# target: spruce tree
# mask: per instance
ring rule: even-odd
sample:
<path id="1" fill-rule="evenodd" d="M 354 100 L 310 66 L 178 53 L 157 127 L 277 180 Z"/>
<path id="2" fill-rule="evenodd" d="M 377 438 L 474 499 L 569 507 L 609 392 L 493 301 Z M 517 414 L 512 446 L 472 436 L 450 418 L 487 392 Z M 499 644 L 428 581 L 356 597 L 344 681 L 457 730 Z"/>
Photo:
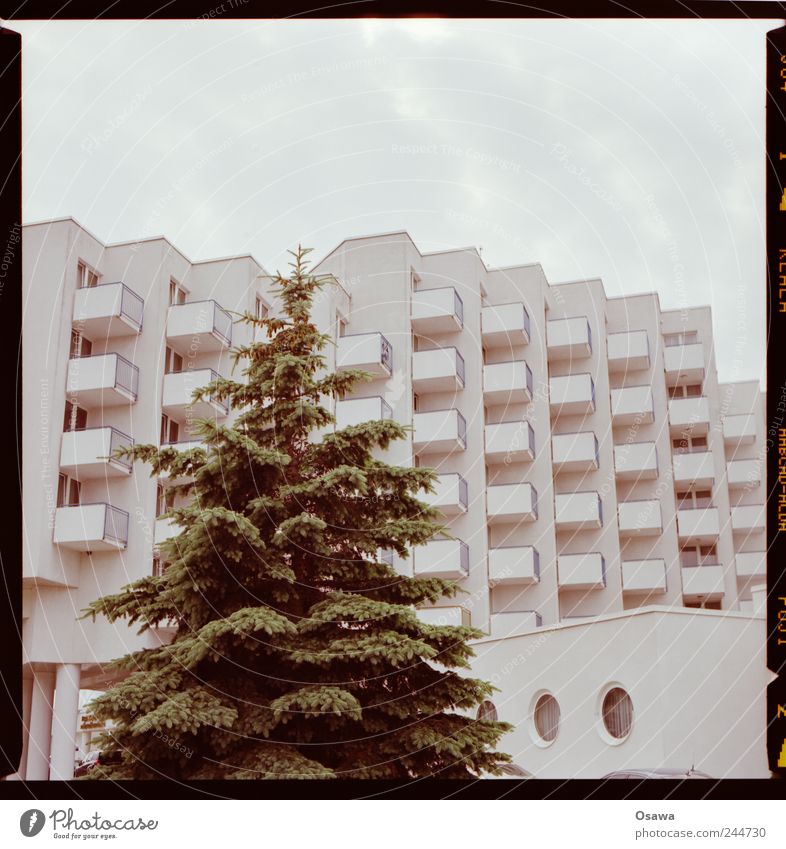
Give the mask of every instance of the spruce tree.
<path id="1" fill-rule="evenodd" d="M 436 512 L 415 496 L 432 488 L 436 473 L 429 469 L 391 466 L 378 459 L 378 450 L 406 436 L 407 428 L 393 421 L 371 421 L 334 431 L 334 416 L 323 404 L 325 397 L 340 397 L 367 375 L 359 371 L 326 372 L 323 351 L 333 341 L 310 321 L 313 295 L 331 279 L 309 273 L 305 249 L 297 248 L 289 277 L 274 276 L 284 315 L 259 320 L 246 313 L 237 319 L 265 331 L 263 340 L 232 351 L 246 380 L 219 378 L 193 396 L 222 398 L 240 413 L 231 426 L 200 419 L 201 446 L 187 451 L 138 444 L 129 453 L 152 466 L 151 475 L 167 472 L 182 505 L 168 511 L 181 530 L 161 547 L 169 566 L 160 576 L 147 576 L 93 603 L 85 614 L 141 625 L 140 631 L 173 620 L 177 629 L 170 645 L 133 652 L 112 663 L 123 679 L 92 702 L 98 718 L 113 721 L 112 743 L 123 755 L 119 764 L 94 769 L 92 777 L 131 779 L 170 777 L 188 780 L 224 778 L 472 778 L 499 771 L 509 756 L 494 751 L 499 739 L 512 726 L 470 714 L 495 688 L 466 674 L 473 651 L 466 641 L 482 635 L 469 627 L 429 626 L 418 619 L 414 607 L 460 591 L 451 581 L 402 576 L 378 556 L 386 548 L 403 557 L 441 531 Z"/>

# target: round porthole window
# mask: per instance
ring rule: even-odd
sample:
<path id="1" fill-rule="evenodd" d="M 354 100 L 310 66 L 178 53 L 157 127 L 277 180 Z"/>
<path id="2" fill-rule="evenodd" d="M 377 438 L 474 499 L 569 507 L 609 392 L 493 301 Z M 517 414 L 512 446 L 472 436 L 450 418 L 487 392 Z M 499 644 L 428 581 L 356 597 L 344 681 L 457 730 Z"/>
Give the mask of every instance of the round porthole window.
<path id="1" fill-rule="evenodd" d="M 560 720 L 560 711 L 559 704 L 554 696 L 548 693 L 544 693 L 538 698 L 535 705 L 533 717 L 534 721 L 535 729 L 538 735 L 544 742 L 551 743 L 556 739 L 558 733 Z"/>
<path id="2" fill-rule="evenodd" d="M 630 734 L 633 720 L 633 706 L 631 698 L 623 688 L 616 686 L 608 690 L 602 701 L 602 717 L 605 730 L 614 740 L 622 741 Z"/>
<path id="3" fill-rule="evenodd" d="M 477 719 L 479 720 L 498 721 L 498 714 L 495 705 L 490 700 L 485 700 L 480 705 L 477 712 Z"/>

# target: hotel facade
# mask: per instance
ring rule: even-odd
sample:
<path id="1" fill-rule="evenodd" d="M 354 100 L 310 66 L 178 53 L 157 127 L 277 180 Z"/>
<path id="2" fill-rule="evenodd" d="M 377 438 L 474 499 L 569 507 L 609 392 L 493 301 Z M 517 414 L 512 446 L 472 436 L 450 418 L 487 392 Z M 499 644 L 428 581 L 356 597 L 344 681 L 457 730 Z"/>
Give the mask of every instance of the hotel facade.
<path id="1" fill-rule="evenodd" d="M 374 377 L 334 404 L 337 427 L 385 417 L 411 426 L 410 435 L 384 453 L 388 462 L 437 468 L 437 490 L 424 498 L 441 511 L 448 531 L 403 559 L 380 552 L 399 572 L 455 579 L 464 593 L 419 613 L 426 621 L 474 626 L 482 631 L 472 672 L 495 683 L 499 692 L 480 710 L 517 726 L 501 743 L 524 774 L 545 778 L 598 777 L 615 770 L 694 767 L 717 778 L 768 776 L 765 747 L 765 568 L 764 396 L 757 382 L 718 383 L 710 308 L 661 310 L 656 292 L 609 299 L 599 278 L 551 285 L 538 264 L 488 269 L 474 248 L 423 254 L 404 231 L 344 241 L 314 268 L 337 279 L 315 299 L 314 320 L 336 340 L 327 352 L 329 368 L 364 368 Z M 192 421 L 206 415 L 228 423 L 234 412 L 214 399 L 192 404 L 190 394 L 217 374 L 230 374 L 230 348 L 250 341 L 251 328 L 233 322 L 233 313 L 276 314 L 278 307 L 262 266 L 249 255 L 193 263 L 163 237 L 106 246 L 71 218 L 24 227 L 24 561 L 23 565 L 24 751 L 17 777 L 28 780 L 72 777 L 81 691 L 112 686 L 104 664 L 123 653 L 169 639 L 166 628 L 139 635 L 123 625 L 78 618 L 91 601 L 162 567 L 157 545 L 177 531 L 163 515 L 170 505 L 165 479 L 152 478 L 148 467 L 106 459 L 116 447 L 136 443 L 193 445 Z"/>

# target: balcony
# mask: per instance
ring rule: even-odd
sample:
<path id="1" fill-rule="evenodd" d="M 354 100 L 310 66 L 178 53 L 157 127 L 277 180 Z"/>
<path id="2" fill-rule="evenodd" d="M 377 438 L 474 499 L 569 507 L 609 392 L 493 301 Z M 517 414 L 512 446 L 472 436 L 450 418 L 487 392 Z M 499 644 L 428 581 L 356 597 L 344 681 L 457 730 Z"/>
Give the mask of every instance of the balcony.
<path id="1" fill-rule="evenodd" d="M 646 559 L 648 560 L 622 561 L 622 585 L 623 593 L 654 593 L 667 591 L 666 565 L 664 559 Z"/>
<path id="2" fill-rule="evenodd" d="M 713 507 L 703 507 L 688 509 L 677 509 L 678 538 L 682 541 L 693 541 L 697 543 L 711 543 L 718 539 L 720 531 L 718 509 Z"/>
<path id="3" fill-rule="evenodd" d="M 469 573 L 469 550 L 467 544 L 459 540 L 453 539 L 437 539 L 429 542 L 422 546 L 414 547 L 414 577 L 437 577 L 449 580 L 458 581 L 467 577 Z"/>
<path id="4" fill-rule="evenodd" d="M 166 517 L 158 517 L 155 522 L 154 535 L 154 545 L 157 546 L 178 535 L 181 531 L 181 529 L 172 518 Z"/>
<path id="5" fill-rule="evenodd" d="M 753 415 L 746 414 L 744 415 L 732 415 L 726 416 L 723 420 L 723 431 L 724 441 L 727 446 L 736 447 L 754 443 L 756 436 L 756 427 L 755 420 Z"/>
<path id="6" fill-rule="evenodd" d="M 127 458 L 119 459 L 110 456 L 119 448 L 133 447 L 134 442 L 131 437 L 112 427 L 103 427 L 64 432 L 61 445 L 60 464 L 60 471 L 81 481 L 93 478 L 126 477 L 132 473 L 132 461 Z"/>
<path id="7" fill-rule="evenodd" d="M 596 491 L 587 491 L 555 495 L 555 525 L 557 531 L 593 529 L 601 528 L 603 524 L 602 503 L 600 496 Z"/>
<path id="8" fill-rule="evenodd" d="M 186 418 L 210 418 L 227 416 L 229 412 L 228 402 L 212 397 L 207 397 L 195 402 L 192 394 L 220 377 L 213 369 L 203 368 L 165 374 L 163 379 L 162 406 L 163 412 L 177 419 Z"/>
<path id="9" fill-rule="evenodd" d="M 704 600 L 709 601 L 720 601 L 724 595 L 724 571 L 722 565 L 703 565 L 694 567 L 683 567 L 681 571 L 682 575 L 682 590 L 684 601 Z"/>
<path id="10" fill-rule="evenodd" d="M 767 557 L 766 552 L 761 551 L 759 552 L 739 552 L 735 554 L 736 570 L 737 576 L 741 578 L 762 577 L 766 576 Z"/>
<path id="11" fill-rule="evenodd" d="M 533 460 L 535 455 L 535 443 L 534 432 L 529 422 L 521 420 L 485 425 L 485 452 L 487 463 L 501 463 L 520 462 Z"/>
<path id="12" fill-rule="evenodd" d="M 666 347 L 664 353 L 664 363 L 667 385 L 674 385 L 685 382 L 694 383 L 702 383 L 704 379 L 705 369 L 704 346 L 700 343 L 689 344 Z"/>
<path id="13" fill-rule="evenodd" d="M 610 373 L 627 372 L 646 369 L 650 366 L 650 357 L 648 337 L 646 330 L 612 333 L 607 336 L 607 346 L 608 368 Z"/>
<path id="14" fill-rule="evenodd" d="M 654 422 L 654 405 L 651 387 L 647 385 L 621 388 L 611 390 L 611 413 L 613 426 L 648 424 Z"/>
<path id="15" fill-rule="evenodd" d="M 678 433 L 696 435 L 703 435 L 708 432 L 710 421 L 708 399 L 702 395 L 694 397 L 676 398 L 669 401 L 669 425 L 672 433 Z"/>
<path id="16" fill-rule="evenodd" d="M 495 484 L 487 486 L 487 520 L 489 525 L 494 524 L 528 522 L 534 522 L 537 518 L 537 493 L 534 487 L 528 483 L 512 483 L 508 484 Z"/>
<path id="17" fill-rule="evenodd" d="M 580 554 L 560 554 L 557 559 L 558 573 L 558 589 L 575 590 L 587 590 L 602 589 L 606 586 L 605 561 L 602 554 L 596 552 Z"/>
<path id="18" fill-rule="evenodd" d="M 562 472 L 587 472 L 599 469 L 598 443 L 596 435 L 592 431 L 554 435 L 552 439 L 552 463 L 555 474 Z"/>
<path id="19" fill-rule="evenodd" d="M 674 480 L 675 485 L 692 486 L 692 485 L 709 487 L 713 484 L 715 477 L 714 461 L 712 452 L 702 451 L 703 452 L 675 453 L 672 460 Z"/>
<path id="20" fill-rule="evenodd" d="M 461 330 L 463 326 L 463 302 L 454 287 L 445 287 L 436 289 L 416 291 L 412 295 L 411 318 L 411 324 L 414 331 L 420 334 L 449 333 Z"/>
<path id="21" fill-rule="evenodd" d="M 642 442 L 640 443 L 628 443 L 614 447 L 614 455 L 615 475 L 618 480 L 642 480 L 658 478 L 658 465 L 656 443 L 652 442 Z"/>
<path id="22" fill-rule="evenodd" d="M 185 452 L 197 448 L 202 448 L 209 451 L 208 447 L 203 441 L 196 439 L 191 440 L 186 440 L 175 442 L 162 443 L 160 449 L 169 448 L 173 448 L 178 451 Z M 158 474 L 159 479 L 166 479 L 172 484 L 180 484 L 192 479 L 193 476 L 189 474 L 177 475 L 171 477 L 169 472 L 165 470 L 161 470 Z"/>
<path id="23" fill-rule="evenodd" d="M 490 630 L 489 637 L 494 638 L 503 638 L 533 632 L 542 626 L 542 619 L 540 614 L 532 609 L 527 611 L 509 611 L 492 614 L 490 618 Z"/>
<path id="24" fill-rule="evenodd" d="M 62 547 L 79 551 L 108 551 L 125 549 L 128 541 L 129 521 L 129 513 L 105 503 L 96 503 L 57 507 L 56 511 L 53 542 Z"/>
<path id="25" fill-rule="evenodd" d="M 429 412 L 413 413 L 414 432 L 413 437 L 413 450 L 418 455 L 424 455 L 432 453 L 448 453 L 458 450 L 462 451 L 466 449 L 466 421 L 460 412 L 454 409 Z"/>
<path id="26" fill-rule="evenodd" d="M 176 351 L 184 356 L 193 351 L 201 353 L 221 351 L 230 347 L 232 339 L 232 316 L 213 300 L 206 300 L 173 305 L 169 307 L 166 330 L 167 342 Z"/>
<path id="27" fill-rule="evenodd" d="M 489 549 L 488 558 L 489 582 L 490 586 L 505 585 L 532 585 L 538 583 L 540 579 L 539 555 L 537 550 L 531 546 L 506 546 Z"/>
<path id="28" fill-rule="evenodd" d="M 727 482 L 729 489 L 752 488 L 759 486 L 762 478 L 761 473 L 761 465 L 759 459 L 750 459 L 748 460 L 732 460 L 727 463 Z"/>
<path id="29" fill-rule="evenodd" d="M 336 401 L 336 430 L 372 421 L 383 420 L 388 420 L 392 418 L 392 410 L 382 396 L 371 396 L 373 397 L 355 398 Z"/>
<path id="30" fill-rule="evenodd" d="M 435 484 L 435 493 L 422 493 L 418 496 L 421 501 L 437 509 L 445 516 L 453 516 L 466 513 L 468 508 L 468 486 L 466 480 L 459 474 L 453 473 L 439 475 Z"/>
<path id="31" fill-rule="evenodd" d="M 116 353 L 69 359 L 67 379 L 67 399 L 83 407 L 106 406 L 117 406 L 136 402 L 138 391 L 139 369 L 128 360 Z"/>
<path id="32" fill-rule="evenodd" d="M 595 392 L 593 379 L 589 373 L 549 378 L 550 408 L 552 416 L 592 414 L 595 410 Z"/>
<path id="33" fill-rule="evenodd" d="M 592 340 L 590 327 L 586 317 L 574 317 L 546 321 L 547 354 L 549 361 L 569 360 L 589 357 L 592 352 Z"/>
<path id="34" fill-rule="evenodd" d="M 378 377 L 389 377 L 392 373 L 392 346 L 385 336 L 380 333 L 370 333 L 354 334 L 341 337 L 337 340 L 336 365 L 336 370 L 359 369 Z"/>
<path id="35" fill-rule="evenodd" d="M 417 618 L 424 624 L 429 626 L 470 627 L 471 621 L 470 611 L 460 606 L 444 606 L 446 607 L 426 608 L 420 608 L 415 610 Z"/>
<path id="36" fill-rule="evenodd" d="M 455 347 L 448 347 L 414 352 L 412 356 L 412 385 L 415 392 L 453 392 L 463 389 L 465 384 L 465 363 L 462 356 Z"/>
<path id="37" fill-rule="evenodd" d="M 481 332 L 483 344 L 487 349 L 498 348 L 509 348 L 529 344 L 530 338 L 530 319 L 524 304 L 516 302 L 512 303 L 483 307 L 481 311 Z"/>
<path id="38" fill-rule="evenodd" d="M 128 336 L 140 333 L 142 329 L 144 302 L 142 298 L 122 282 L 114 282 L 78 289 L 75 293 L 72 324 L 82 334 L 90 339 Z"/>
<path id="39" fill-rule="evenodd" d="M 733 532 L 738 533 L 764 532 L 765 528 L 765 505 L 743 505 L 731 507 L 731 523 Z"/>
<path id="40" fill-rule="evenodd" d="M 484 400 L 490 404 L 503 404 L 526 403 L 532 399 L 533 387 L 533 377 L 530 369 L 526 362 L 522 361 L 507 362 L 483 365 L 483 390 Z"/>
<path id="41" fill-rule="evenodd" d="M 619 533 L 620 537 L 635 537 L 660 535 L 663 531 L 660 500 L 638 500 L 618 503 L 618 513 Z"/>

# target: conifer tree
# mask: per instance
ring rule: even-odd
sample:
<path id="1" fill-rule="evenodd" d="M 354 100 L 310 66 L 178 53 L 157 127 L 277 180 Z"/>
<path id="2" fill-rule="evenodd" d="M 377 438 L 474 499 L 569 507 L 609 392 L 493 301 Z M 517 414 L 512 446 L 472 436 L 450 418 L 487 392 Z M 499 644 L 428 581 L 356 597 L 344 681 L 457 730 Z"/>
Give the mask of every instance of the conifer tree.
<path id="1" fill-rule="evenodd" d="M 172 644 L 131 653 L 112 664 L 124 678 L 92 703 L 94 714 L 113 723 L 112 744 L 123 754 L 120 764 L 95 768 L 91 776 L 117 779 L 404 778 L 472 778 L 499 771 L 510 758 L 494 749 L 510 724 L 474 718 L 473 711 L 495 688 L 466 674 L 473 651 L 466 641 L 481 634 L 471 628 L 424 625 L 413 608 L 460 591 L 451 581 L 402 576 L 380 558 L 380 550 L 391 550 L 403 557 L 441 531 L 436 512 L 416 498 L 418 492 L 431 491 L 436 473 L 429 469 L 391 466 L 378 458 L 379 450 L 406 436 L 407 428 L 393 421 L 371 421 L 337 430 L 323 399 L 341 396 L 367 375 L 357 370 L 326 373 L 323 349 L 333 341 L 310 321 L 313 297 L 331 279 L 309 273 L 305 249 L 297 248 L 289 277 L 274 276 L 284 316 L 257 319 L 247 313 L 237 318 L 264 331 L 263 341 L 240 347 L 232 353 L 246 380 L 218 378 L 193 396 L 227 400 L 239 414 L 231 426 L 200 419 L 201 446 L 185 451 L 148 445 L 129 448 L 132 456 L 151 465 L 151 475 L 167 472 L 180 504 L 169 511 L 181 531 L 161 546 L 168 568 L 159 576 L 147 576 L 92 604 L 85 614 L 138 624 L 141 631 L 171 620 L 177 625 Z"/>

